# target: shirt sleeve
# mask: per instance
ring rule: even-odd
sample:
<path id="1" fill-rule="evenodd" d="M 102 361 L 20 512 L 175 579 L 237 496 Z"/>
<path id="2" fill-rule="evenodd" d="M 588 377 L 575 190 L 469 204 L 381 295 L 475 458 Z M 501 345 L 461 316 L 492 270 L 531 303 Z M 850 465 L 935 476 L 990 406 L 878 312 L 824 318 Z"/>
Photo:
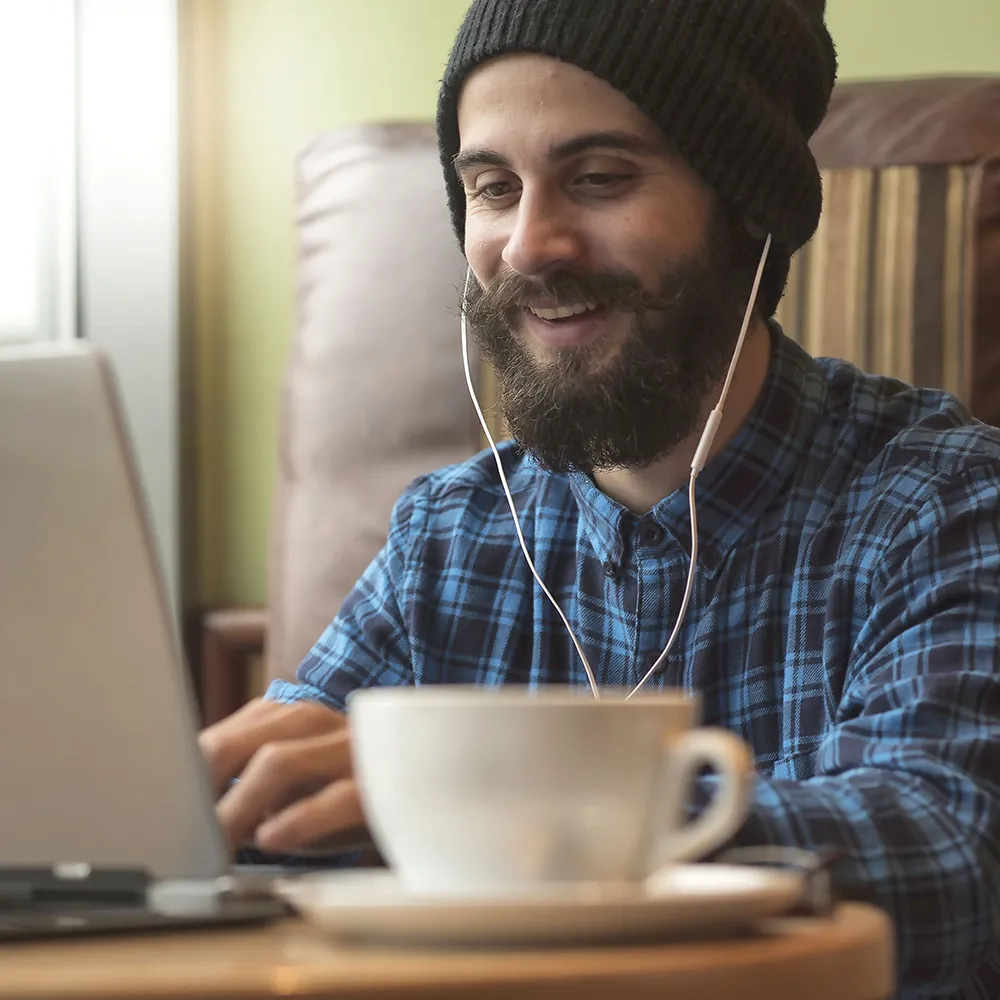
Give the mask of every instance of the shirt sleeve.
<path id="1" fill-rule="evenodd" d="M 346 712 L 348 695 L 356 689 L 375 686 L 401 686 L 413 683 L 408 631 L 402 606 L 406 572 L 418 513 L 418 498 L 425 480 L 424 476 L 414 482 L 395 505 L 386 543 L 346 599 L 340 611 L 299 666 L 296 683 L 280 680 L 271 683 L 265 697 L 284 703 L 306 700 L 319 702 L 336 711 Z"/>
<path id="2" fill-rule="evenodd" d="M 896 923 L 901 989 L 928 996 L 956 990 L 996 955 L 1000 909 L 1000 585 L 1000 507 L 995 470 L 973 470 L 960 482 L 937 489 L 883 551 L 872 589 L 870 609 L 851 659 L 835 722 L 818 747 L 813 777 L 806 780 L 760 780 L 748 822 L 737 837 L 736 847 L 768 844 L 832 850 L 841 859 L 832 872 L 841 897 L 870 901 L 887 911 Z"/>

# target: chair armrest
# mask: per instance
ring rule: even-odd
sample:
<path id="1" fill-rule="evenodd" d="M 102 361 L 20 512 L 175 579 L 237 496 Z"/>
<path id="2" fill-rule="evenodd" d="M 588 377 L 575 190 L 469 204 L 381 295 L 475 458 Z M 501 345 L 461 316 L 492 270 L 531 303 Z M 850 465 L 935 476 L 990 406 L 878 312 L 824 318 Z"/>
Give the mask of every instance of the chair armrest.
<path id="1" fill-rule="evenodd" d="M 262 653 L 267 636 L 268 612 L 266 607 L 216 609 L 203 614 L 202 628 L 227 644 Z"/>
<path id="2" fill-rule="evenodd" d="M 200 625 L 201 706 L 204 725 L 210 725 L 226 717 L 243 705 L 249 698 L 250 665 L 253 658 L 262 655 L 266 646 L 268 613 L 264 607 L 212 609 L 202 615 Z"/>

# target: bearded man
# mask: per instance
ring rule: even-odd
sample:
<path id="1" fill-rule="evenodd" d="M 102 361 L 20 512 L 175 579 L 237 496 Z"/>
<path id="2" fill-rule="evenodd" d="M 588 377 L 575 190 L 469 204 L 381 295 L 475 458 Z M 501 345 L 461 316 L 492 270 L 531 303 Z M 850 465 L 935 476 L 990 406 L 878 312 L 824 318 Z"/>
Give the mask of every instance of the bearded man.
<path id="1" fill-rule="evenodd" d="M 705 724 L 729 728 L 751 746 L 759 776 L 750 815 L 734 844 L 836 851 L 835 885 L 843 896 L 875 901 L 897 922 L 900 983 L 909 996 L 1000 996 L 991 977 L 1000 905 L 1000 433 L 975 422 L 955 398 L 865 374 L 844 362 L 814 359 L 785 337 L 774 320 L 792 254 L 814 234 L 822 207 L 821 182 L 807 142 L 825 115 L 837 70 L 822 0 L 474 0 L 459 33 L 441 87 L 437 124 L 452 217 L 471 270 L 465 306 L 470 327 L 498 376 L 498 401 L 513 439 L 499 447 L 502 467 L 534 565 L 576 632 L 598 687 L 630 690 L 648 675 L 647 690 L 678 686 L 699 694 Z M 397 503 L 386 544 L 299 670 L 299 684 L 276 683 L 267 694 L 201 737 L 220 794 L 220 817 L 233 843 L 290 851 L 362 822 L 343 713 L 352 690 L 377 685 L 587 685 L 586 669 L 566 629 L 525 563 L 494 456 L 488 453 L 416 480 Z M 660 657 L 683 603 L 692 544 L 686 487 L 704 427 L 718 401 L 750 301 L 754 308 L 719 426 L 697 484 L 699 568 L 688 612 L 668 657 Z"/>

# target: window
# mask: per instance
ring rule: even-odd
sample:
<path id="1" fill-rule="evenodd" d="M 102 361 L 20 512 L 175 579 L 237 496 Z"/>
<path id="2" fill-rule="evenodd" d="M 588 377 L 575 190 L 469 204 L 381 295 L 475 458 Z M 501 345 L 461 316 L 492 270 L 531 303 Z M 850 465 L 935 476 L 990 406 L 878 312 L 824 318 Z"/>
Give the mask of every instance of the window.
<path id="1" fill-rule="evenodd" d="M 76 61 L 74 0 L 0 0 L 0 343 L 69 337 L 75 334 L 76 197 L 75 192 L 75 83 Z"/>

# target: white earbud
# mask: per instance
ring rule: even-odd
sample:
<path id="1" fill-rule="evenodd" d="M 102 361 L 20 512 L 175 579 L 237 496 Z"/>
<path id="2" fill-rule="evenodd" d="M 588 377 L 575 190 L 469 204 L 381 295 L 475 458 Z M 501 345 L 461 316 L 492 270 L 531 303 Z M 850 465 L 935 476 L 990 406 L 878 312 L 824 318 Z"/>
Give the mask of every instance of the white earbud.
<path id="1" fill-rule="evenodd" d="M 691 464 L 689 484 L 689 502 L 692 544 L 688 576 L 678 618 L 665 648 L 644 676 L 626 698 L 630 699 L 642 689 L 666 661 L 680 634 L 693 592 L 698 560 L 698 534 L 696 496 L 696 480 L 708 461 L 722 420 L 725 402 L 728 396 L 751 323 L 772 241 L 771 235 L 767 235 L 744 319 L 718 403 L 709 416 Z M 469 266 L 466 278 L 461 317 L 462 349 L 467 386 L 479 420 L 494 457 L 524 557 L 535 580 L 560 617 L 581 659 L 594 697 L 600 701 L 600 693 L 593 670 L 565 614 L 539 575 L 525 542 L 515 504 L 506 479 L 500 455 L 476 395 L 470 367 L 466 308 L 473 272 Z"/>

